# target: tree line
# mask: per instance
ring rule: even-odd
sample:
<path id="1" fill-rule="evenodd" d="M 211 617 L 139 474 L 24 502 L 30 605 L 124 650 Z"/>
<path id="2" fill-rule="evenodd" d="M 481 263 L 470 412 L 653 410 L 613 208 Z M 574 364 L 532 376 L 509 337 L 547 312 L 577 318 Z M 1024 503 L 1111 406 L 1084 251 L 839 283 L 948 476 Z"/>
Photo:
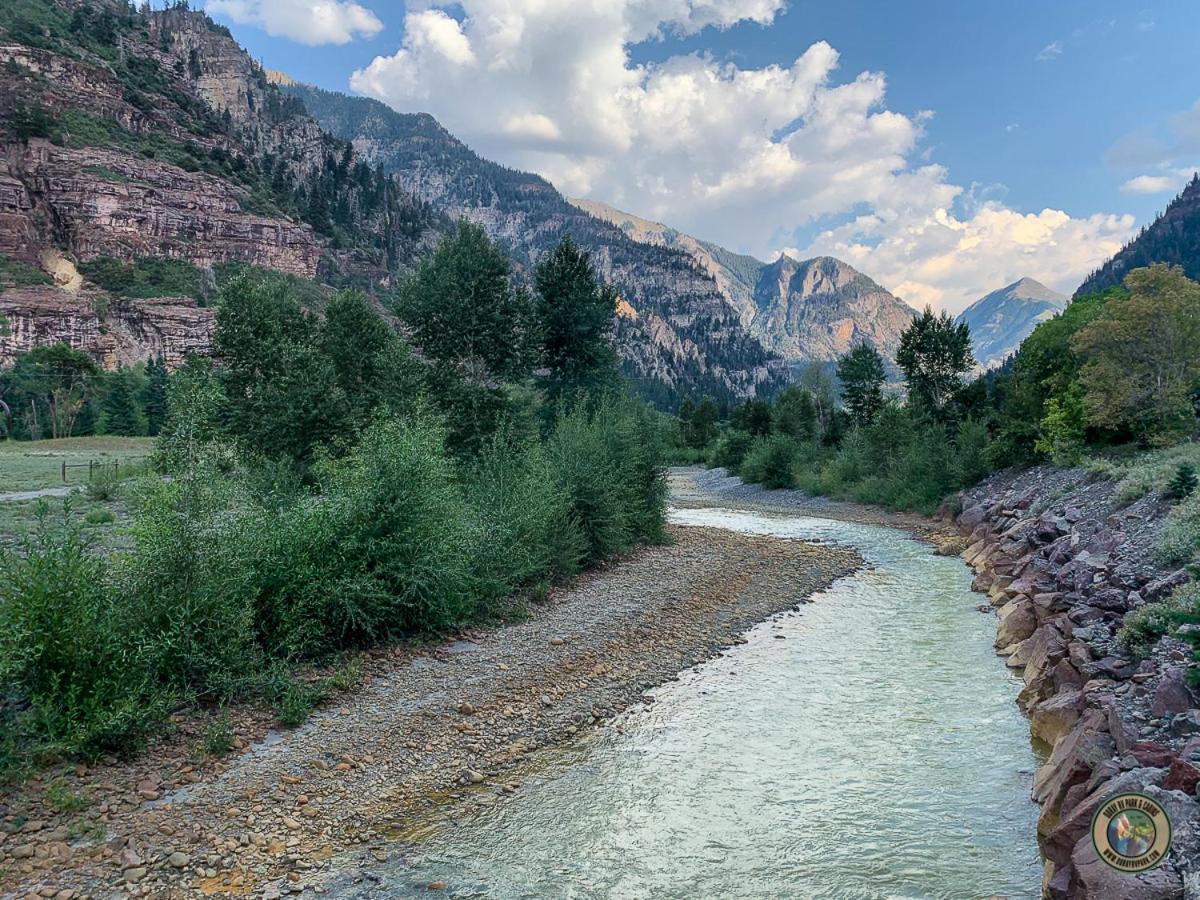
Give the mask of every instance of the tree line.
<path id="1" fill-rule="evenodd" d="M 839 393 L 823 367 L 813 366 L 772 401 L 746 400 L 721 423 L 715 402 L 684 400 L 672 436 L 679 450 L 771 487 L 792 487 L 896 507 L 931 511 L 951 493 L 998 469 L 1048 460 L 1061 465 L 1077 465 L 1087 454 L 1129 447 L 1164 447 L 1195 437 L 1200 406 L 1200 287 L 1176 267 L 1160 264 L 1130 272 L 1122 286 L 1075 298 L 1062 314 L 1037 326 L 1003 368 L 969 378 L 975 366 L 968 327 L 927 309 L 904 331 L 894 363 L 904 377 L 904 391 L 892 390 L 885 377 L 885 360 L 868 344 L 857 345 L 836 363 Z"/>

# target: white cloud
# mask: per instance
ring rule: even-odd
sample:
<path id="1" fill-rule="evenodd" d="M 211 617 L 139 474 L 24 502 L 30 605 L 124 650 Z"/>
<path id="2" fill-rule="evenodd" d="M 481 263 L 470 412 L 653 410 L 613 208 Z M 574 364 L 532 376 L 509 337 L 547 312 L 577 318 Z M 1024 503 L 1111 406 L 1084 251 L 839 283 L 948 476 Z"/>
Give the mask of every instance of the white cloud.
<path id="1" fill-rule="evenodd" d="M 639 42 L 749 21 L 768 26 L 783 7 L 784 0 L 467 0 L 452 4 L 435 0 L 408 13 L 398 51 L 378 58 L 351 76 L 351 87 L 404 111 L 429 111 L 482 155 L 545 175 L 568 195 L 590 196 L 720 243 L 766 257 L 797 241 L 795 234 L 829 217 L 856 219 L 819 235 L 810 252 L 844 250 L 840 255 L 918 305 L 928 302 L 955 308 L 1025 274 L 1069 290 L 1130 234 L 1132 221 L 1107 215 L 1081 220 L 1050 210 L 1026 216 L 995 200 L 964 195 L 920 143 L 930 111 L 904 114 L 886 108 L 886 78 L 880 72 L 837 78 L 838 51 L 822 40 L 811 45 L 790 64 L 748 68 L 700 54 L 674 55 L 656 64 L 634 65 L 628 47 Z"/>
<path id="2" fill-rule="evenodd" d="M 1063 53 L 1063 45 L 1061 41 L 1053 41 L 1042 49 L 1035 58 L 1039 61 L 1051 61 L 1057 59 Z"/>
<path id="3" fill-rule="evenodd" d="M 1123 193 L 1136 194 L 1149 194 L 1164 193 L 1178 187 L 1180 179 L 1170 176 L 1160 176 L 1142 175 L 1130 179 L 1121 185 L 1120 189 Z"/>
<path id="4" fill-rule="evenodd" d="M 1133 216 L 1100 214 L 1077 219 L 1060 210 L 1045 209 L 1037 213 L 1019 213 L 994 200 L 978 202 L 955 187 L 941 183 L 942 198 L 913 205 L 900 202 L 888 210 L 823 232 L 809 246 L 788 251 L 802 257 L 820 254 L 836 256 L 860 268 L 914 306 L 960 311 L 984 294 L 1023 277 L 1032 277 L 1063 293 L 1072 293 L 1086 275 L 1118 250 L 1134 231 Z M 955 213 L 955 201 L 966 211 Z"/>
<path id="5" fill-rule="evenodd" d="M 383 24 L 373 12 L 360 4 L 349 0 L 221 0 L 206 0 L 205 9 L 210 15 L 226 17 L 236 23 L 253 25 L 261 28 L 271 35 L 284 37 L 309 45 L 332 44 L 345 44 L 359 37 L 372 37 L 382 30 Z"/>

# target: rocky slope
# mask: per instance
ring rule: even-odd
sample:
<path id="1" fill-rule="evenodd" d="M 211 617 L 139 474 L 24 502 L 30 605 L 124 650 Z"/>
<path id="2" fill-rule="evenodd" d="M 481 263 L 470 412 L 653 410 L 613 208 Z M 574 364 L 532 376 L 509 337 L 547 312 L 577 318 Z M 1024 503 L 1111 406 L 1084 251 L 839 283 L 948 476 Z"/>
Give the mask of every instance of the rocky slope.
<path id="1" fill-rule="evenodd" d="M 967 324 L 970 328 L 975 358 L 980 367 L 985 370 L 999 366 L 1016 351 L 1021 343 L 1041 322 L 1051 318 L 1066 307 L 1068 298 L 1029 278 L 1022 278 L 1008 286 L 989 293 L 974 303 L 956 317 L 956 322 Z"/>
<path id="2" fill-rule="evenodd" d="M 912 321 L 914 310 L 869 278 L 845 263 L 832 257 L 820 257 L 800 262 L 784 255 L 763 269 L 758 279 L 754 298 L 757 311 L 752 331 L 762 337 L 766 345 L 790 361 L 813 360 L 825 361 L 837 359 L 861 341 L 871 344 L 888 360 L 894 359 L 902 332 Z"/>
<path id="3" fill-rule="evenodd" d="M 1200 882 L 1200 719 L 1199 698 L 1187 687 L 1188 653 L 1180 642 L 1163 637 L 1146 659 L 1133 658 L 1114 637 L 1128 612 L 1161 600 L 1188 577 L 1184 570 L 1163 570 L 1154 563 L 1157 537 L 1165 516 L 1165 504 L 1153 494 L 1121 508 L 1114 498 L 1114 483 L 1083 471 L 1045 468 L 999 474 L 964 493 L 958 523 L 971 542 L 962 556 L 978 572 L 973 587 L 986 593 L 999 614 L 996 647 L 1009 666 L 1021 672 L 1025 685 L 1017 700 L 1030 717 L 1032 736 L 1047 747 L 1050 755 L 1035 776 L 1033 797 L 1042 807 L 1037 829 L 1045 858 L 1044 890 L 1047 897 L 1107 900 L 1183 897 Z M 1089 831 L 1093 814 L 1106 799 L 1125 791 L 1141 791 L 1162 803 L 1174 825 L 1173 849 L 1165 864 L 1139 875 L 1117 872 L 1098 858 Z"/>
<path id="4" fill-rule="evenodd" d="M 1200 279 L 1200 171 L 1181 193 L 1152 224 L 1143 228 L 1139 235 L 1100 268 L 1091 274 L 1077 290 L 1074 296 L 1079 296 L 1121 284 L 1126 274 L 1133 269 L 1160 262 L 1181 266 L 1190 279 Z"/>
<path id="5" fill-rule="evenodd" d="M 225 29 L 185 7 L 136 12 L 119 0 L 29 0 L 0 7 L 0 267 L 19 263 L 51 271 L 47 258 L 68 268 L 102 258 L 130 261 L 150 257 L 177 259 L 207 273 L 224 262 L 252 265 L 325 281 L 371 287 L 410 267 L 448 227 L 448 221 L 374 171 L 278 91 Z M 37 343 L 64 339 L 109 365 L 163 351 L 172 360 L 180 349 L 206 348 L 210 315 L 176 296 L 136 304 L 99 296 L 97 286 L 73 284 L 70 293 L 47 290 L 2 297 L 9 335 L 0 337 L 0 360 Z"/>
<path id="6" fill-rule="evenodd" d="M 724 297 L 738 312 L 741 323 L 766 346 L 792 364 L 810 361 L 831 362 L 856 344 L 865 340 L 891 360 L 898 346 L 900 334 L 914 315 L 908 306 L 866 276 L 839 260 L 826 256 L 799 262 L 786 255 L 769 264 L 677 231 L 665 225 L 625 213 L 606 204 L 590 200 L 572 200 L 580 208 L 619 227 L 633 239 L 647 244 L 676 248 L 690 255 L 702 269 L 712 276 Z"/>
<path id="7" fill-rule="evenodd" d="M 426 114 L 401 114 L 375 100 L 349 96 L 293 83 L 285 86 L 330 133 L 353 142 L 355 150 L 393 175 L 405 190 L 453 216 L 478 222 L 524 266 L 529 266 L 566 233 L 592 252 L 601 274 L 617 288 L 624 303 L 616 332 L 626 372 L 649 398 L 670 403 L 680 394 L 711 395 L 723 404 L 775 388 L 786 376 L 781 362 L 743 329 L 739 312 L 722 293 L 709 270 L 697 264 L 692 256 L 666 241 L 655 246 L 632 239 L 625 231 L 576 207 L 542 178 L 483 160 Z"/>

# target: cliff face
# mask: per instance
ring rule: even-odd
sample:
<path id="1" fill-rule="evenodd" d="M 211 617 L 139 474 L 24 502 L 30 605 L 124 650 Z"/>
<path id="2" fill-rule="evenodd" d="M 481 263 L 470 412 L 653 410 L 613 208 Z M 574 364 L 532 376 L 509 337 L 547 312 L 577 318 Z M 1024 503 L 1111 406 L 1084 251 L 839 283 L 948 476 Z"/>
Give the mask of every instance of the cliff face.
<path id="1" fill-rule="evenodd" d="M 1194 280 L 1200 279 L 1200 171 L 1159 217 L 1097 271 L 1091 274 L 1075 292 L 1076 297 L 1122 284 L 1124 278 L 1131 270 L 1160 262 L 1182 267 L 1186 276 Z"/>
<path id="2" fill-rule="evenodd" d="M 570 203 L 544 179 L 481 159 L 426 114 L 400 114 L 379 102 L 292 84 L 285 91 L 301 100 L 310 113 L 334 135 L 351 141 L 357 151 L 392 174 L 405 190 L 454 217 L 478 222 L 526 268 L 567 233 L 590 252 L 602 276 L 618 289 L 626 314 L 617 318 L 617 337 L 626 373 L 649 398 L 670 406 L 680 394 L 710 395 L 726 403 L 777 387 L 785 376 L 783 365 L 743 328 L 739 311 L 723 295 L 711 275 L 688 254 L 668 244 L 647 245 Z"/>
<path id="3" fill-rule="evenodd" d="M 571 201 L 582 209 L 614 225 L 634 240 L 651 245 L 677 249 L 689 255 L 701 269 L 712 278 L 723 297 L 738 313 L 740 324 L 769 349 L 790 363 L 834 361 L 857 343 L 866 341 L 891 360 L 898 346 L 900 334 L 914 315 L 909 307 L 880 286 L 842 261 L 825 257 L 799 262 L 785 255 L 771 265 L 677 231 L 665 225 L 625 213 L 606 204 L 588 200 Z"/>
<path id="4" fill-rule="evenodd" d="M 1184 877 L 1200 854 L 1200 711 L 1197 697 L 1187 685 L 1187 646 L 1172 638 L 1162 638 L 1143 659 L 1134 658 L 1114 637 L 1130 611 L 1161 601 L 1190 577 L 1185 569 L 1165 569 L 1154 564 L 1156 541 L 1165 519 L 1166 504 L 1152 493 L 1127 506 L 1117 502 L 1114 483 L 1083 470 L 1040 469 L 1000 473 L 964 493 L 958 522 L 971 541 L 963 557 L 978 572 L 973 587 L 987 595 L 999 614 L 996 647 L 1009 666 L 1021 672 L 1025 685 L 1017 701 L 1030 717 L 1032 736 L 1052 750 L 1034 778 L 1033 797 L 1042 807 L 1037 829 L 1045 860 L 1044 896 L 1052 898 L 1184 897 Z M 1098 858 L 1089 831 L 1095 811 L 1116 794 L 1132 791 L 1146 793 L 1167 808 L 1174 834 L 1173 850 L 1161 866 L 1139 875 L 1119 873 Z"/>
<path id="5" fill-rule="evenodd" d="M 801 262 L 784 255 L 762 270 L 755 289 L 756 318 L 752 327 L 768 346 L 789 360 L 835 360 L 861 341 L 871 344 L 888 360 L 894 359 L 901 335 L 915 317 L 913 309 L 851 266 L 831 257 L 820 257 Z"/>
<path id="6" fill-rule="evenodd" d="M 121 1 L 31 0 L 0 7 L 0 258 L 45 268 L 47 254 L 72 265 L 106 257 L 129 261 L 151 256 L 180 260 L 204 270 L 233 262 L 369 289 L 410 268 L 449 227 L 446 218 L 400 190 L 281 94 L 227 31 L 200 13 L 183 8 L 137 12 Z M 174 297 L 151 303 L 108 298 L 109 320 L 97 327 L 90 300 L 46 293 L 6 298 L 13 335 L 0 339 L 0 355 L 7 359 L 28 340 L 44 342 L 59 334 L 107 364 L 178 347 L 206 348 L 208 314 Z"/>
<path id="7" fill-rule="evenodd" d="M 101 365 L 110 370 L 140 362 L 152 357 L 163 357 L 170 369 L 182 364 L 187 354 L 207 352 L 213 326 L 213 310 L 199 307 L 188 298 L 112 299 L 100 292 L 72 292 L 55 287 L 27 287 L 0 292 L 0 319 L 5 323 L 0 332 L 0 366 L 11 365 L 16 355 L 40 346 L 63 343 L 93 355 Z"/>

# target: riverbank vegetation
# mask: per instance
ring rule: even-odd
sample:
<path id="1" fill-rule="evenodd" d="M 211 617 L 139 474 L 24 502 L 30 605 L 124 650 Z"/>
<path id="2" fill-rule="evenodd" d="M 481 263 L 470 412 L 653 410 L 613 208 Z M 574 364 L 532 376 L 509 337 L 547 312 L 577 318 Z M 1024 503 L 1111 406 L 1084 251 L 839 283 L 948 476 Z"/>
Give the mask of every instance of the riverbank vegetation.
<path id="1" fill-rule="evenodd" d="M 831 401 L 832 383 L 824 369 L 815 366 L 771 403 L 754 399 L 731 411 L 723 425 L 709 423 L 704 401 L 694 399 L 681 410 L 674 443 L 709 462 L 769 487 L 788 487 L 897 508 L 932 512 L 952 493 L 1001 468 L 1047 460 L 1059 465 L 1086 464 L 1120 471 L 1120 493 L 1166 491 L 1174 479 L 1177 493 L 1191 494 L 1184 467 L 1200 468 L 1194 446 L 1200 385 L 1200 287 L 1177 268 L 1157 265 L 1129 273 L 1123 287 L 1075 298 L 1063 313 L 1039 325 L 1005 366 L 972 379 L 973 361 L 967 327 L 926 311 L 905 331 L 894 363 L 903 376 L 904 392 L 892 391 L 885 380 L 886 361 L 870 346 L 858 345 L 839 362 L 840 402 Z M 1193 500 L 1181 495 L 1173 512 L 1163 553 L 1176 561 L 1190 559 L 1200 545 L 1200 511 Z"/>
<path id="2" fill-rule="evenodd" d="M 567 240 L 542 261 L 530 291 L 480 230 L 464 224 L 411 278 L 395 311 L 421 343 L 419 356 L 366 300 L 352 292 L 336 296 L 318 317 L 279 281 L 246 275 L 221 288 L 212 361 L 194 359 L 169 378 L 168 413 L 155 451 L 156 472 L 128 490 L 130 546 L 111 554 L 97 553 L 87 529 L 68 517 L 42 513 L 16 550 L 0 550 L 0 762 L 16 763 L 55 754 L 92 754 L 136 747 L 183 704 L 214 706 L 256 696 L 273 703 L 282 721 L 294 725 L 323 694 L 320 686 L 293 676 L 296 665 L 330 661 L 361 647 L 502 617 L 582 568 L 664 536 L 664 489 L 654 414 L 624 394 L 609 340 L 614 298 L 598 282 L 588 256 Z"/>

